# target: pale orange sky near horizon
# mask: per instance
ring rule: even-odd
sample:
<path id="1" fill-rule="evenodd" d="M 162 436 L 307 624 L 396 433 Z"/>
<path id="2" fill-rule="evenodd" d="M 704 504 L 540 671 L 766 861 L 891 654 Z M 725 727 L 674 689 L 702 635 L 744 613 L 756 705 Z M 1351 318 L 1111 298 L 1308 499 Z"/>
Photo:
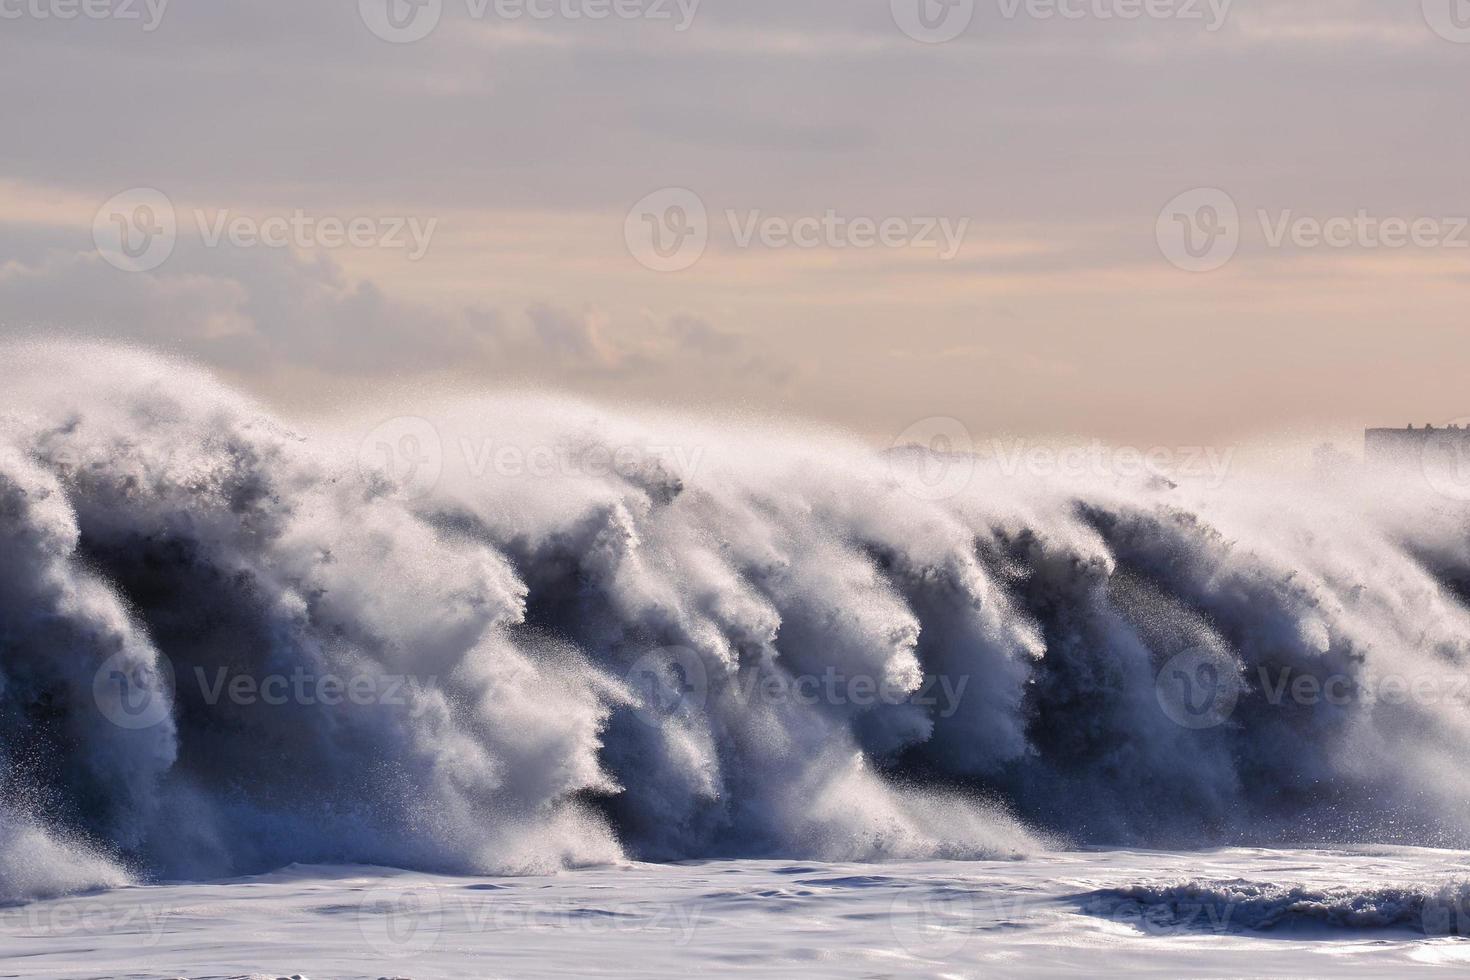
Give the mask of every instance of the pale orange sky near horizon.
<path id="1" fill-rule="evenodd" d="M 1365 426 L 1440 423 L 1469 415 L 1470 231 L 1463 230 L 1470 142 L 1456 98 L 1470 69 L 1470 44 L 1437 31 L 1433 3 L 1235 1 L 1218 30 L 1183 20 L 1039 19 L 980 2 L 966 31 L 941 44 L 904 35 L 898 3 L 705 3 L 683 32 L 659 21 L 468 21 L 453 3 L 428 38 L 400 45 L 377 38 L 353 11 L 264 2 L 245 9 L 170 8 L 154 32 L 123 24 L 16 21 L 0 41 L 0 73 L 23 97 L 0 108 L 7 139 L 0 149 L 0 335 L 63 333 L 115 338 L 184 354 L 293 411 L 371 400 L 381 385 L 434 377 L 496 387 L 532 384 L 598 399 L 706 412 L 746 410 L 839 425 L 880 444 L 926 416 L 955 416 L 976 432 L 1064 435 L 1140 445 L 1216 444 L 1271 433 L 1322 432 L 1345 445 Z M 385 245 L 209 243 L 203 233 L 221 213 L 255 225 L 300 211 L 314 217 L 434 222 L 422 259 Z M 177 216 L 177 244 L 158 268 L 127 273 L 106 262 L 93 235 L 100 205 L 130 187 L 161 191 Z M 935 219 L 966 229 L 952 259 L 915 244 L 854 248 L 827 237 L 812 246 L 738 241 L 751 220 L 816 221 L 828 213 L 918 231 Z M 664 187 L 693 191 L 706 214 L 707 248 L 685 268 L 660 273 L 639 262 L 637 202 Z M 1232 258 L 1208 272 L 1179 269 L 1166 206 L 1193 187 L 1225 194 L 1234 207 Z M 1396 218 L 1435 232 L 1436 244 L 1313 243 L 1310 223 L 1364 216 L 1375 234 Z M 1305 238 L 1274 243 L 1282 223 L 1306 218 Z"/>

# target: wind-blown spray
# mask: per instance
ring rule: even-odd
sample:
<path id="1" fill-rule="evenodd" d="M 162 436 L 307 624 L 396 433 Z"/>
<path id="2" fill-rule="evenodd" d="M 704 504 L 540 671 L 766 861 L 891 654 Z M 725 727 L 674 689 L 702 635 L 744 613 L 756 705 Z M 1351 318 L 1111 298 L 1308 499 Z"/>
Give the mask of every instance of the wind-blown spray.
<path id="1" fill-rule="evenodd" d="M 914 493 L 915 469 L 955 462 L 926 452 L 881 454 L 836 434 L 619 414 L 548 395 L 447 396 L 413 407 L 419 440 L 364 437 L 378 421 L 288 426 L 201 371 L 150 355 L 97 345 L 10 346 L 0 360 L 0 899 L 116 884 L 131 876 L 216 877 L 300 862 L 364 862 L 463 872 L 526 871 L 617 860 L 756 855 L 841 859 L 1018 857 L 1052 839 L 1139 844 L 1377 839 L 1470 846 L 1470 797 L 1461 774 L 1470 721 L 1460 689 L 1469 653 L 1467 508 L 1409 477 L 1327 486 L 1241 475 L 1220 487 L 999 473 L 982 465 L 946 494 Z M 427 469 L 379 472 L 372 458 L 412 452 Z M 1422 685 L 1409 697 L 1386 696 L 1388 675 Z"/>

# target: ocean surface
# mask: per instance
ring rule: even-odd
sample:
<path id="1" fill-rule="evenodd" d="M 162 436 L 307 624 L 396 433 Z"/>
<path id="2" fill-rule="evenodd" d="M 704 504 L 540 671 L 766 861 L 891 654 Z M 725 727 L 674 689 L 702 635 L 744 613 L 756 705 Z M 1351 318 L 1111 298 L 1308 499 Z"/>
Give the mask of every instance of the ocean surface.
<path id="1" fill-rule="evenodd" d="M 648 977 L 726 976 L 839 978 L 910 977 L 955 978 L 1127 975 L 1164 977 L 1341 976 L 1395 978 L 1424 969 L 1457 976 L 1470 969 L 1470 944 L 1458 933 L 1469 853 L 1381 847 L 1354 851 L 1228 849 L 1199 852 L 1116 851 L 1047 853 L 1019 862 L 820 863 L 755 860 L 623 865 L 524 877 L 455 877 L 361 867 L 294 866 L 265 875 L 219 882 L 136 886 L 0 911 L 0 974 L 37 978 L 357 978 Z"/>

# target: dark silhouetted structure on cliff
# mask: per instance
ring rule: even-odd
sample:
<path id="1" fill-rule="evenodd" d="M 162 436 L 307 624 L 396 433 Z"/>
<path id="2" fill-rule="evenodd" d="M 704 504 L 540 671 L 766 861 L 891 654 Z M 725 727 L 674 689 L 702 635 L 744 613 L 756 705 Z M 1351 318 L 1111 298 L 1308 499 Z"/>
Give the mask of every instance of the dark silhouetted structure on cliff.
<path id="1" fill-rule="evenodd" d="M 1470 426 L 1451 425 L 1437 428 L 1431 425 L 1416 429 L 1412 424 L 1402 429 L 1377 428 L 1365 430 L 1365 462 L 1370 466 L 1423 465 L 1426 460 L 1470 458 Z"/>

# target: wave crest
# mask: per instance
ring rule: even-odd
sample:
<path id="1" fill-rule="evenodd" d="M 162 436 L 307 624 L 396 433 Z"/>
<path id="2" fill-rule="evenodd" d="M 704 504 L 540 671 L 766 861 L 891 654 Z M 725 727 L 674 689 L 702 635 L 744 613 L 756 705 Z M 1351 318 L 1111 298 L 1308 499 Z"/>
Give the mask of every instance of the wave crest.
<path id="1" fill-rule="evenodd" d="M 6 348 L 0 456 L 0 773 L 31 802 L 9 812 L 145 873 L 202 878 L 331 860 L 469 871 L 542 870 L 574 863 L 744 855 L 841 858 L 1017 856 L 1056 834 L 1100 844 L 1363 839 L 1470 845 L 1470 792 L 1461 774 L 1470 721 L 1463 700 L 1386 699 L 1372 681 L 1388 671 L 1453 688 L 1470 664 L 1470 539 L 1465 506 L 1398 479 L 1321 487 L 1243 476 L 1222 488 L 1011 476 L 981 468 L 951 497 L 911 493 L 905 468 L 933 463 L 922 452 L 882 456 L 832 433 L 720 426 L 529 395 L 443 397 L 413 409 L 439 453 L 407 486 L 363 465 L 363 454 L 427 449 L 422 441 L 363 440 L 378 421 L 291 428 L 202 372 L 148 354 L 71 344 Z M 1203 726 L 1170 714 L 1166 683 L 1213 675 L 1231 708 Z M 1343 680 L 1347 701 L 1280 697 L 1280 677 Z"/>

